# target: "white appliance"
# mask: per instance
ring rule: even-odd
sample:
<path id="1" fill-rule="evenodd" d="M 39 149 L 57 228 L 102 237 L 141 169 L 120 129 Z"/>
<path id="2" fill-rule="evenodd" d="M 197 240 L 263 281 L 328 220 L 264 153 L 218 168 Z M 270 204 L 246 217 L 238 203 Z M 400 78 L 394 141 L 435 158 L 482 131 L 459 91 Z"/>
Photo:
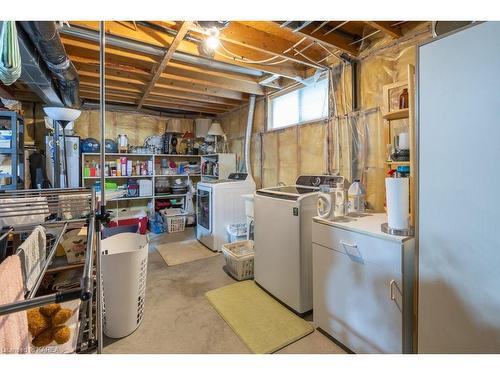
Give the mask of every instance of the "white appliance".
<path id="1" fill-rule="evenodd" d="M 298 313 L 302 314 L 312 309 L 312 292 L 311 235 L 312 217 L 316 215 L 316 209 L 319 190 L 320 185 L 333 185 L 344 181 L 343 177 L 337 176 L 298 176 L 295 185 L 274 187 L 261 189 L 256 192 L 254 205 L 255 225 L 255 246 L 254 273 L 256 282 L 275 297 Z"/>
<path id="2" fill-rule="evenodd" d="M 412 353 L 412 327 L 414 268 L 414 239 L 410 237 L 402 237 L 386 234 L 381 231 L 381 224 L 388 220 L 384 213 L 370 214 L 359 217 L 346 217 L 341 221 L 332 221 L 315 217 L 312 226 L 313 292 L 314 324 L 350 350 L 359 353 Z"/>
<path id="3" fill-rule="evenodd" d="M 81 186 L 80 181 L 81 170 L 80 157 L 80 137 L 76 136 L 66 136 L 67 171 L 64 170 L 64 165 L 63 161 L 64 157 L 64 150 L 61 146 L 59 149 L 60 173 L 60 187 L 76 188 Z M 57 186 L 54 183 L 54 161 L 55 153 L 54 136 L 46 136 L 45 140 L 46 144 L 45 148 L 46 152 L 45 161 L 46 159 L 46 168 L 47 176 L 53 186 Z M 68 173 L 68 186 L 65 185 L 65 174 Z M 60 142 L 63 143 L 63 137 L 60 135 Z"/>
<path id="4" fill-rule="evenodd" d="M 335 216 L 335 190 L 330 187 L 322 188 L 319 194 L 317 202 L 317 215 L 322 218 L 327 219 L 334 220 Z"/>
<path id="5" fill-rule="evenodd" d="M 418 48 L 418 121 L 417 132 L 418 178 L 416 202 L 419 263 L 418 296 L 418 352 L 423 353 L 500 353 L 500 248 L 499 223 L 500 201 L 497 197 L 500 176 L 498 162 L 500 151 L 500 104 L 498 90 L 500 86 L 500 49 L 498 45 L 500 34 L 500 22 L 484 22 L 434 40 Z"/>
<path id="6" fill-rule="evenodd" d="M 221 251 L 222 245 L 227 243 L 226 227 L 230 224 L 246 223 L 245 205 L 243 195 L 254 193 L 255 189 L 255 183 L 248 173 L 230 173 L 227 180 L 222 180 L 207 182 L 199 182 L 197 185 L 197 220 L 196 235 L 198 240 L 213 251 Z"/>

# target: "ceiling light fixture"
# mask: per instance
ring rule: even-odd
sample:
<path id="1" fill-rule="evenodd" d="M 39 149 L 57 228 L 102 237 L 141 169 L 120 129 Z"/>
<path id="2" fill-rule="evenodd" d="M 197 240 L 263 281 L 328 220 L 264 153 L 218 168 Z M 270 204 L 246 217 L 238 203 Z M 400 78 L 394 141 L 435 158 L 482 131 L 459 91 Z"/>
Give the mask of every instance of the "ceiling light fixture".
<path id="1" fill-rule="evenodd" d="M 220 44 L 219 37 L 219 31 L 216 27 L 212 27 L 207 30 L 208 34 L 207 38 L 205 40 L 205 44 L 208 49 L 212 51 L 218 48 Z"/>

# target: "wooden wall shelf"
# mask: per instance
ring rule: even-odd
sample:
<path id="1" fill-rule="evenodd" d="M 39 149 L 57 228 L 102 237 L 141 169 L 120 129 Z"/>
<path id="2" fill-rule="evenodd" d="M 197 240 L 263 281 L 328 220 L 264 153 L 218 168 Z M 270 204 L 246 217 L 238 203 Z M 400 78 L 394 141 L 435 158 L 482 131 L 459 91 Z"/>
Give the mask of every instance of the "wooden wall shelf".
<path id="1" fill-rule="evenodd" d="M 409 118 L 409 108 L 404 108 L 406 109 L 395 110 L 384 114 L 383 117 L 386 120 L 391 121 L 396 120 L 405 119 Z"/>

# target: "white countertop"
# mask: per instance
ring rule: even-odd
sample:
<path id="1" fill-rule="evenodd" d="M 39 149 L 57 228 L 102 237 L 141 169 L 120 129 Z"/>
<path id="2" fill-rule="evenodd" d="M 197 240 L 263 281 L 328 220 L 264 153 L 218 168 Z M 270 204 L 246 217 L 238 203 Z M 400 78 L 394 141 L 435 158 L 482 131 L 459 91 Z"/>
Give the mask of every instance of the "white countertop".
<path id="1" fill-rule="evenodd" d="M 319 223 L 342 229 L 356 232 L 384 239 L 401 243 L 413 238 L 414 237 L 396 236 L 381 231 L 381 224 L 388 222 L 386 213 L 372 213 L 368 212 L 362 215 L 364 216 L 355 217 L 347 216 L 337 220 L 332 221 L 318 217 L 314 217 L 312 221 Z"/>

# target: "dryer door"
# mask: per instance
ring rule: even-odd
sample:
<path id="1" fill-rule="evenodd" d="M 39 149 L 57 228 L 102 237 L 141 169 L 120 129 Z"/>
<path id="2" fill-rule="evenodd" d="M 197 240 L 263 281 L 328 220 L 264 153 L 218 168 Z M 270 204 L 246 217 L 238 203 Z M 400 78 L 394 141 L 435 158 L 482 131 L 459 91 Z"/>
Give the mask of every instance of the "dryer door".
<path id="1" fill-rule="evenodd" d="M 205 186 L 198 186 L 197 191 L 197 225 L 204 228 L 204 232 L 211 233 L 212 231 L 212 188 Z"/>

